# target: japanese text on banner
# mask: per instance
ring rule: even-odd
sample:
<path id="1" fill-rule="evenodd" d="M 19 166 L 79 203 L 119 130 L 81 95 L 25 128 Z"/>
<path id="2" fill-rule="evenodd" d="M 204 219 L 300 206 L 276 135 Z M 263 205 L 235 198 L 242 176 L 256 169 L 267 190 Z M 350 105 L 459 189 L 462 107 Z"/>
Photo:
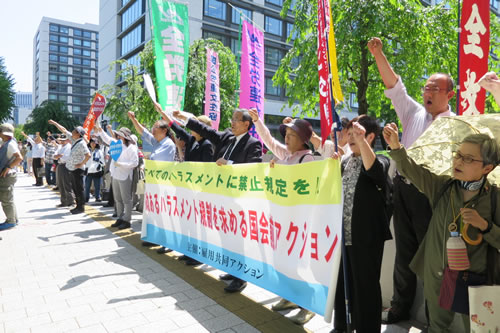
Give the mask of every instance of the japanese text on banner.
<path id="1" fill-rule="evenodd" d="M 265 87 L 264 82 L 265 78 L 264 71 L 264 36 L 263 32 L 248 22 L 244 20 L 242 31 L 242 54 L 241 58 L 240 97 L 240 108 L 244 108 L 248 109 L 255 108 L 258 112 L 260 119 L 264 122 L 264 97 Z M 254 127 L 249 132 L 253 137 L 259 138 Z"/>
<path id="2" fill-rule="evenodd" d="M 207 67 L 205 93 L 205 110 L 204 114 L 212 120 L 212 126 L 215 130 L 219 130 L 220 117 L 220 98 L 219 75 L 219 60 L 217 52 L 207 47 Z"/>
<path id="3" fill-rule="evenodd" d="M 464 0 L 462 6 L 460 44 L 459 83 L 460 87 L 459 106 L 458 114 L 463 115 L 475 115 L 484 113 L 484 109 L 486 94 L 485 90 L 480 87 L 478 83 L 479 79 L 488 71 L 488 64 L 490 29 L 490 11 L 489 2 L 485 1 Z"/>
<path id="4" fill-rule="evenodd" d="M 321 314 L 325 312 L 329 290 L 340 260 L 341 219 L 342 209 L 340 170 L 338 161 L 329 160 L 293 166 L 277 165 L 272 169 L 266 164 L 239 165 L 219 167 L 212 163 L 180 163 L 147 161 L 143 232 L 145 240 L 164 245 L 269 290 L 306 308 Z"/>
<path id="5" fill-rule="evenodd" d="M 189 26 L 187 5 L 173 2 L 158 0 L 151 0 L 151 14 L 154 40 L 155 68 L 158 86 L 158 94 L 159 102 L 165 110 L 183 110 L 189 55 Z"/>

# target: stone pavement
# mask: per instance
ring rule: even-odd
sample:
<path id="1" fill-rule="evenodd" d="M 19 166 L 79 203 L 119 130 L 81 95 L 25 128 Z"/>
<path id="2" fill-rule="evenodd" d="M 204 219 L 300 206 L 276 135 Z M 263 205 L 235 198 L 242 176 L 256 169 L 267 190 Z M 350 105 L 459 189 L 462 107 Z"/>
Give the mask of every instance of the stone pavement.
<path id="1" fill-rule="evenodd" d="M 0 276 L 0 333 L 9 332 L 191 332 L 328 332 L 333 328 L 318 315 L 303 328 L 294 324 L 285 317 L 295 314 L 298 310 L 276 313 L 270 310 L 271 305 L 279 300 L 278 296 L 253 285 L 249 285 L 242 294 L 227 294 L 223 292 L 224 282 L 218 281 L 217 277 L 221 272 L 206 265 L 195 268 L 186 266 L 176 259 L 180 254 L 175 252 L 164 255 L 157 254 L 155 248 L 142 248 L 139 234 L 141 214 L 133 214 L 133 231 L 115 231 L 108 228 L 114 221 L 111 217 L 112 209 L 94 205 L 87 206 L 87 214 L 72 216 L 66 208 L 54 208 L 59 202 L 57 193 L 45 187 L 32 187 L 33 179 L 23 174 L 19 174 L 15 196 L 21 225 L 13 229 L 1 232 L 0 251 L 1 255 Z M 382 332 L 407 332 L 409 328 L 383 327 Z"/>

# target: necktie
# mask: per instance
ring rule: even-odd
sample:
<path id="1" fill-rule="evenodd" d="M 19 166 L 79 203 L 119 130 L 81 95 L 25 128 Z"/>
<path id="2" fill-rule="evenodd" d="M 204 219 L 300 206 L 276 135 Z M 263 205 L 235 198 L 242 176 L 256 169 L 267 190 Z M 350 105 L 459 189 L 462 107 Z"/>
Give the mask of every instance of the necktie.
<path id="1" fill-rule="evenodd" d="M 235 145 L 236 139 L 237 138 L 233 138 L 231 143 L 228 147 L 223 157 L 225 160 L 229 160 L 229 158 Z"/>

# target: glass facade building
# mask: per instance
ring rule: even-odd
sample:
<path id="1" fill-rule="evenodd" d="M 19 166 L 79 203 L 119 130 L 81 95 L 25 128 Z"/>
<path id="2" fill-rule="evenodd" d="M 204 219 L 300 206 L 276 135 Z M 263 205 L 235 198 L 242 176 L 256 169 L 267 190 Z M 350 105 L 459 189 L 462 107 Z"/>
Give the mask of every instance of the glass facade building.
<path id="1" fill-rule="evenodd" d="M 66 102 L 68 109 L 79 121 L 83 122 L 90 108 L 91 99 L 98 86 L 98 72 L 97 74 L 99 51 L 99 39 L 98 26 L 89 24 L 78 24 L 44 17 L 37 32 L 34 43 L 35 54 L 34 65 L 34 107 L 39 106 L 44 100 L 56 100 Z"/>

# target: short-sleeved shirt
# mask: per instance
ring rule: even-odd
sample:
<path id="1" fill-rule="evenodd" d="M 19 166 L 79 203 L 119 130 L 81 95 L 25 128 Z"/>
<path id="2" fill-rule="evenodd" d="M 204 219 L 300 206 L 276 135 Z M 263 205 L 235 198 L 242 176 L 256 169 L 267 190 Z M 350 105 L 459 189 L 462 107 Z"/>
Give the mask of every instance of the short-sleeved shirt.
<path id="1" fill-rule="evenodd" d="M 150 157 L 151 160 L 164 161 L 174 161 L 175 156 L 176 152 L 176 147 L 172 140 L 168 137 L 166 137 L 162 140 L 159 143 L 154 137 L 148 130 L 144 129 L 142 135 L 142 139 L 152 145 L 153 148 Z"/>
<path id="2" fill-rule="evenodd" d="M 2 144 L 1 147 L 1 151 L 5 152 L 5 156 L 0 156 L 0 171 L 9 166 L 12 161 L 14 160 L 13 155 L 16 153 L 20 153 L 18 146 L 18 145 L 15 139 L 12 139 L 7 142 L 9 143 L 5 143 L 3 144 L 8 146 L 4 147 Z M 9 175 L 11 173 L 15 173 L 15 169 L 11 169 L 11 171 L 9 171 Z"/>
<path id="3" fill-rule="evenodd" d="M 68 161 L 66 163 L 66 167 L 69 171 L 73 171 L 76 170 L 76 165 L 82 163 L 84 160 L 86 155 L 90 153 L 90 152 L 84 140 L 83 139 L 79 139 L 75 141 L 71 147 Z M 85 166 L 83 164 L 83 166 L 79 168 L 83 170 Z"/>

